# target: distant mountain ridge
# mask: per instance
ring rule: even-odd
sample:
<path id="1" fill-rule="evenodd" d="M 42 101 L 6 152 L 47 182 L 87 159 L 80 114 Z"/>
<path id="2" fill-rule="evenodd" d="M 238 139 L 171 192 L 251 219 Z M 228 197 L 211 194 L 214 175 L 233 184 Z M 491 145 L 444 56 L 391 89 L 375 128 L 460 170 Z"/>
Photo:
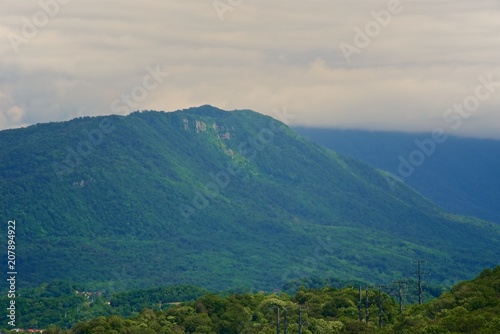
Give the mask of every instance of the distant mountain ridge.
<path id="1" fill-rule="evenodd" d="M 208 105 L 174 112 L 135 112 L 127 116 L 88 117 L 0 132 L 0 211 L 3 218 L 16 219 L 20 280 L 25 285 L 34 285 L 57 278 L 84 283 L 91 289 L 120 290 L 177 284 L 189 284 L 217 290 L 232 288 L 249 289 L 278 289 L 289 280 L 304 277 L 332 277 L 378 282 L 391 280 L 414 271 L 411 261 L 420 258 L 427 260 L 433 284 L 451 284 L 458 280 L 471 277 L 478 270 L 498 263 L 500 234 L 499 227 L 484 221 L 448 214 L 410 188 L 400 183 L 390 186 L 383 174 L 361 162 L 325 149 L 299 136 L 281 122 L 249 110 L 224 111 Z"/>
<path id="2" fill-rule="evenodd" d="M 368 131 L 295 127 L 297 133 L 306 137 L 323 146 L 363 161 L 374 167 L 390 172 L 427 197 L 449 211 L 493 221 L 500 223 L 500 209 L 498 202 L 500 195 L 500 179 L 498 171 L 500 167 L 500 140 L 466 138 L 450 136 L 441 143 L 435 143 L 435 148 L 427 143 L 433 134 L 421 133 L 412 134 L 408 133 Z M 423 157 L 421 164 L 418 157 Z"/>

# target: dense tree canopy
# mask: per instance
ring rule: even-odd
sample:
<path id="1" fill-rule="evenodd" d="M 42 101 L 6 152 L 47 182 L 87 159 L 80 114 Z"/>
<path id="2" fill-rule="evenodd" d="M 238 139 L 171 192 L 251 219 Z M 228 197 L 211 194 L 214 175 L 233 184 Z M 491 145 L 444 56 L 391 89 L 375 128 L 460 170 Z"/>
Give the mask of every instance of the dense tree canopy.
<path id="1" fill-rule="evenodd" d="M 63 333 L 68 334 L 122 333 L 209 334 L 254 334 L 261 333 L 272 334 L 276 332 L 276 322 L 278 311 L 280 316 L 280 332 L 284 332 L 284 318 L 286 313 L 288 333 L 299 333 L 299 311 L 301 315 L 302 334 L 342 334 L 377 333 L 398 334 L 404 333 L 415 334 L 457 334 L 461 333 L 488 334 L 497 334 L 500 327 L 500 266 L 493 269 L 486 269 L 474 280 L 460 283 L 439 297 L 422 305 L 407 306 L 402 314 L 393 298 L 385 293 L 379 295 L 378 290 L 368 289 L 368 310 L 369 320 L 366 324 L 366 313 L 364 293 L 360 320 L 359 305 L 359 291 L 355 288 L 337 288 L 327 287 L 320 289 L 300 288 L 292 297 L 284 293 L 274 294 L 259 293 L 247 294 L 232 294 L 225 296 L 214 294 L 206 294 L 193 301 L 172 305 L 166 310 L 157 310 L 145 309 L 136 315 L 128 318 L 124 318 L 116 315 L 106 317 L 102 316 L 77 324 L 67 331 L 53 326 L 48 329 L 47 334 Z M 127 294 L 132 299 L 136 298 L 138 293 Z M 381 301 L 382 313 L 379 313 L 379 300 Z M 379 315 L 383 325 L 379 328 Z M 125 300 L 125 294 L 120 297 Z"/>

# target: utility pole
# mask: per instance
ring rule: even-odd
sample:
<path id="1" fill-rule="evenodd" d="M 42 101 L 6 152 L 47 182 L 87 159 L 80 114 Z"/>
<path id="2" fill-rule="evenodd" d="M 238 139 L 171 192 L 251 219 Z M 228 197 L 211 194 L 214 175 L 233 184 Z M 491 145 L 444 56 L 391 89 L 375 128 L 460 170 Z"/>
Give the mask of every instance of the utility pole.
<path id="1" fill-rule="evenodd" d="M 379 286 L 378 296 L 378 300 L 379 316 L 379 327 L 382 327 L 383 323 L 382 322 L 383 311 L 382 302 L 382 288 L 386 287 L 382 285 Z"/>
<path id="2" fill-rule="evenodd" d="M 419 259 L 418 261 L 417 259 L 418 267 L 418 271 L 413 274 L 418 274 L 418 281 L 419 299 L 419 304 L 421 305 L 423 302 L 422 280 L 422 275 L 428 275 L 429 273 L 422 272 L 421 268 L 421 264 L 428 262 Z"/>
<path id="3" fill-rule="evenodd" d="M 422 279 L 421 262 L 423 261 L 419 260 L 418 261 L 418 273 L 417 271 L 418 276 L 418 280 L 419 298 L 419 302 L 420 306 L 423 302 L 422 293 Z"/>
<path id="4" fill-rule="evenodd" d="M 368 287 L 366 288 L 365 299 L 365 303 L 366 311 L 365 309 L 366 322 L 368 325 L 369 319 L 369 308 L 368 291 Z"/>
<path id="5" fill-rule="evenodd" d="M 299 306 L 298 321 L 299 328 L 298 330 L 298 334 L 302 334 L 302 327 L 304 323 L 303 324 L 302 317 L 302 311 L 301 306 Z"/>
<path id="6" fill-rule="evenodd" d="M 358 306 L 359 316 L 359 320 L 361 323 L 363 319 L 362 308 L 362 289 L 360 285 L 359 287 L 359 299 Z"/>
<path id="7" fill-rule="evenodd" d="M 287 334 L 287 325 L 288 327 L 287 318 L 287 308 L 284 308 L 284 334 Z"/>
<path id="8" fill-rule="evenodd" d="M 276 306 L 276 334 L 280 334 L 280 317 L 279 306 Z"/>
<path id="9" fill-rule="evenodd" d="M 403 308 L 403 303 L 402 299 L 403 295 L 403 284 L 408 284 L 408 282 L 400 280 L 393 283 L 398 284 L 398 289 L 399 307 L 399 312 L 401 315 Z"/>

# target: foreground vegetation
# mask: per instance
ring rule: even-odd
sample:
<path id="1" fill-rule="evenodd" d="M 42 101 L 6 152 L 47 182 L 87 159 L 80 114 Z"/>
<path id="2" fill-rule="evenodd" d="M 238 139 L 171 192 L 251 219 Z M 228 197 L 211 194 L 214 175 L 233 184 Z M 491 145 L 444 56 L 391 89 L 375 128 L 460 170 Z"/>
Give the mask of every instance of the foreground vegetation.
<path id="1" fill-rule="evenodd" d="M 460 283 L 439 297 L 422 305 L 407 306 L 401 314 L 394 299 L 386 293 L 379 295 L 378 290 L 368 290 L 368 322 L 366 322 L 365 292 L 361 306 L 362 321 L 360 321 L 359 298 L 359 290 L 350 287 L 341 289 L 329 287 L 319 289 L 300 288 L 292 297 L 286 294 L 267 294 L 263 293 L 219 295 L 213 294 L 206 294 L 193 301 L 172 305 L 166 310 L 145 309 L 135 316 L 125 318 L 115 315 L 106 317 L 102 316 L 88 321 L 79 323 L 67 330 L 52 326 L 45 332 L 49 334 L 61 333 L 70 334 L 111 333 L 147 333 L 194 333 L 199 334 L 276 333 L 277 309 L 280 314 L 280 332 L 284 331 L 284 323 L 285 309 L 287 314 L 288 333 L 299 333 L 299 309 L 301 313 L 301 330 L 303 334 L 377 333 L 398 334 L 402 333 L 421 334 L 447 334 L 464 333 L 497 334 L 500 327 L 500 266 L 492 270 L 487 268 L 476 279 Z M 122 301 L 139 297 L 137 293 L 121 296 Z M 379 301 L 383 312 L 379 313 Z M 380 319 L 383 327 L 378 327 Z"/>
<path id="2" fill-rule="evenodd" d="M 20 290 L 16 299 L 16 328 L 46 328 L 51 325 L 56 325 L 62 328 L 69 328 L 78 322 L 104 316 L 116 315 L 126 317 L 137 315 L 146 308 L 161 310 L 167 308 L 175 303 L 186 301 L 191 301 L 208 293 L 208 290 L 191 286 L 176 286 L 114 293 L 103 291 L 89 291 L 78 284 L 60 281 L 55 281 L 49 284 L 43 284 L 38 287 Z M 9 305 L 10 300 L 6 294 L 0 297 L 0 305 Z M 8 324 L 9 318 L 3 316 L 0 320 L 0 327 L 9 328 Z"/>

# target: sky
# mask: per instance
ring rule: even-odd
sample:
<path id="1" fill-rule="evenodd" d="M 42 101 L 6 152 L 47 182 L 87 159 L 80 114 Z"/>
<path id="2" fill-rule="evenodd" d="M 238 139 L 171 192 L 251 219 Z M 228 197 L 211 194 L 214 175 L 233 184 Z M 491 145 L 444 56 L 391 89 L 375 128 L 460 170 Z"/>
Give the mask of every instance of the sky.
<path id="1" fill-rule="evenodd" d="M 36 1 L 0 0 L 0 129 L 17 128 L 37 123 L 68 120 L 77 117 L 129 113 L 136 110 L 157 110 L 170 111 L 208 104 L 227 110 L 248 109 L 273 116 L 273 109 L 286 110 L 289 115 L 288 124 L 325 127 L 418 132 L 429 132 L 439 128 L 450 134 L 486 138 L 500 138 L 500 1 L 496 0 L 235 0 L 44 0 Z"/>

